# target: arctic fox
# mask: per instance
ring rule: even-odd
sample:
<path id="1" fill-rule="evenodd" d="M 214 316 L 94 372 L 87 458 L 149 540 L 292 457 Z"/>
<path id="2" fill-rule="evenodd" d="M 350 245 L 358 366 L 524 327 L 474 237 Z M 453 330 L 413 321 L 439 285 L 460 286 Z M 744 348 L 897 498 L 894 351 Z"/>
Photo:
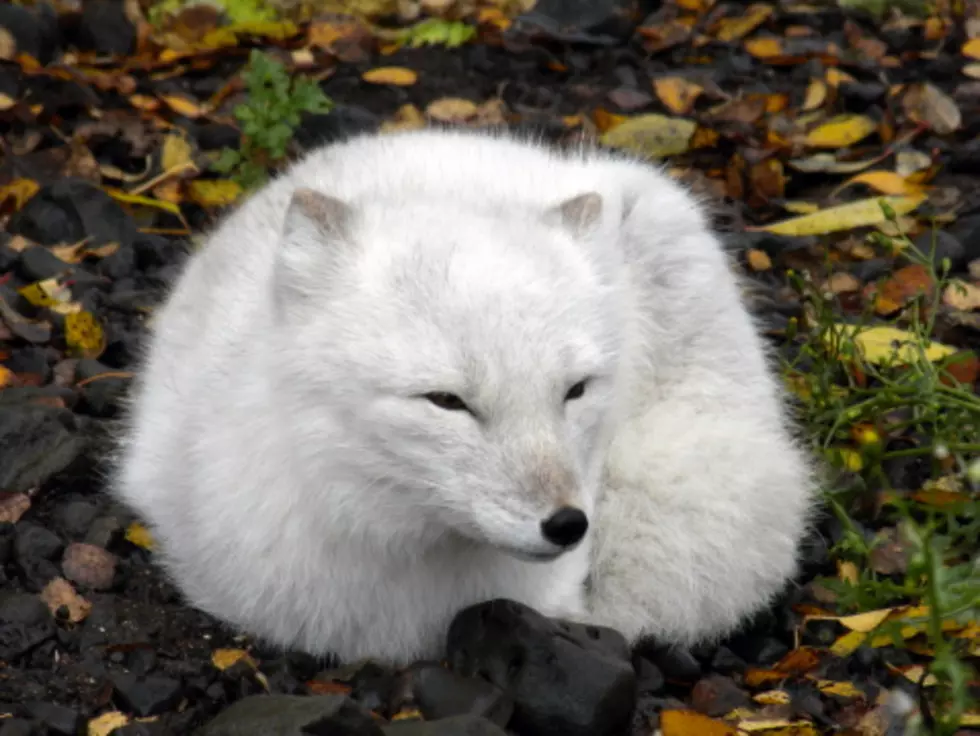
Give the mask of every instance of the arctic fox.
<path id="1" fill-rule="evenodd" d="M 498 596 L 523 602 L 549 615 L 613 626 L 629 637 L 688 643 L 723 635 L 770 598 L 793 572 L 813 487 L 807 456 L 795 442 L 756 330 L 740 299 L 737 283 L 696 199 L 653 165 L 585 147 L 568 153 L 499 133 L 429 130 L 356 138 L 314 151 L 241 205 L 191 258 L 153 322 L 153 335 L 133 399 L 113 488 L 151 526 L 165 568 L 191 604 L 276 644 L 349 659 L 373 657 L 399 663 L 442 654 L 446 628 L 456 611 Z"/>

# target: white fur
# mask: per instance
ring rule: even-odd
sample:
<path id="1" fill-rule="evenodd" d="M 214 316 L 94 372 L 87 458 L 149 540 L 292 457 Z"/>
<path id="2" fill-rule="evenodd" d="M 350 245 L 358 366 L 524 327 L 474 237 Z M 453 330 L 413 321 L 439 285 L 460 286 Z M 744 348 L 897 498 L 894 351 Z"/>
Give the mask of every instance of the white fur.
<path id="1" fill-rule="evenodd" d="M 593 151 L 561 152 L 487 133 L 427 131 L 358 138 L 314 152 L 236 209 L 190 260 L 168 301 L 158 312 L 112 488 L 151 524 L 165 567 L 193 605 L 277 643 L 350 659 L 369 655 L 399 662 L 440 654 L 450 617 L 469 604 L 499 596 L 516 599 L 550 614 L 609 624 L 633 638 L 650 633 L 681 642 L 722 634 L 769 598 L 791 573 L 812 487 L 806 461 L 785 424 L 778 390 L 723 254 L 692 197 L 653 166 Z M 585 542 L 561 555 L 540 533 L 540 522 L 563 503 L 581 506 L 592 520 Z M 355 216 L 332 233 L 289 201 L 304 186 L 348 202 Z M 602 195 L 600 219 L 588 227 L 563 226 L 553 207 L 587 191 Z M 439 409 L 416 395 L 431 391 L 457 392 L 481 417 Z M 563 403 L 568 387 L 591 376 L 583 398 Z M 592 569 L 589 599 L 583 583 Z"/>

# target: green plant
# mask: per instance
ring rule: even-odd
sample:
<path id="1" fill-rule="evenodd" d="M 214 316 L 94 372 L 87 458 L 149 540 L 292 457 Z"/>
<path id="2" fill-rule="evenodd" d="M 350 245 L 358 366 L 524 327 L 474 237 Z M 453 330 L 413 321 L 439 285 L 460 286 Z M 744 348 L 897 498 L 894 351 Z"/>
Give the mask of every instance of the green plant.
<path id="1" fill-rule="evenodd" d="M 397 40 L 406 45 L 414 48 L 423 46 L 442 45 L 451 48 L 459 47 L 475 37 L 477 32 L 475 27 L 460 21 L 449 21 L 437 18 L 430 18 L 414 24 L 397 32 Z"/>
<path id="2" fill-rule="evenodd" d="M 291 78 L 284 66 L 273 58 L 257 50 L 253 50 L 242 76 L 247 88 L 247 100 L 235 108 L 234 112 L 242 128 L 242 144 L 240 150 L 225 148 L 211 167 L 217 171 L 229 175 L 247 190 L 256 188 L 267 180 L 269 167 L 283 161 L 296 128 L 300 125 L 302 112 L 328 113 L 333 103 L 312 80 L 300 78 Z"/>
<path id="3" fill-rule="evenodd" d="M 791 272 L 789 281 L 805 303 L 805 326 L 792 325 L 789 336 L 799 350 L 783 363 L 786 379 L 799 399 L 799 413 L 818 449 L 850 479 L 826 490 L 827 504 L 845 531 L 831 555 L 856 566 L 856 579 L 821 579 L 821 584 L 836 595 L 838 607 L 847 613 L 911 603 L 926 607 L 922 623 L 933 656 L 926 672 L 936 679 L 915 726 L 919 733 L 951 736 L 971 703 L 967 684 L 974 676 L 963 655 L 969 641 L 946 633 L 951 622 L 964 626 L 980 617 L 980 513 L 975 493 L 980 483 L 980 397 L 953 377 L 950 367 L 965 356 L 953 353 L 937 360 L 934 341 L 943 290 L 950 283 L 948 262 L 935 266 L 934 252 L 922 253 L 904 235 L 894 240 L 876 234 L 876 244 L 898 249 L 927 272 L 933 287 L 911 301 L 897 320 L 910 339 L 902 354 L 869 356 L 856 342 L 857 331 L 869 327 L 873 315 L 868 310 L 858 321 L 857 330 L 841 329 L 841 318 L 831 299 L 807 277 Z M 894 527 L 908 562 L 897 574 L 879 574 L 870 562 L 876 543 L 863 535 L 850 515 L 874 501 L 882 502 L 878 517 Z M 920 461 L 927 476 L 922 488 L 893 489 L 886 463 L 904 460 Z M 902 636 L 887 624 L 879 632 L 902 644 Z M 942 504 L 930 503 L 928 493 L 944 493 Z M 886 209 L 885 215 L 895 225 L 894 214 Z"/>

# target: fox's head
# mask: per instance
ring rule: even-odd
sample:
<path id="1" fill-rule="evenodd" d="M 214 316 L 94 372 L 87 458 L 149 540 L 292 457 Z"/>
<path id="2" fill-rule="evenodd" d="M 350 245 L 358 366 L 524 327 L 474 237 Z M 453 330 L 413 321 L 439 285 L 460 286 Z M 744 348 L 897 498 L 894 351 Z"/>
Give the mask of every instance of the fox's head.
<path id="1" fill-rule="evenodd" d="M 528 559 L 548 560 L 577 545 L 586 533 L 600 476 L 607 422 L 614 403 L 623 314 L 617 303 L 610 209 L 599 194 L 588 192 L 546 206 L 492 210 L 480 205 L 451 210 L 437 202 L 343 201 L 309 189 L 295 191 L 285 219 L 273 283 L 278 340 L 275 373 L 290 401 L 297 451 L 320 472 L 323 487 L 342 477 L 358 486 L 356 500 L 331 500 L 333 513 L 343 513 L 338 503 L 357 503 L 359 518 L 392 535 L 417 534 L 432 539 L 457 534 Z"/>

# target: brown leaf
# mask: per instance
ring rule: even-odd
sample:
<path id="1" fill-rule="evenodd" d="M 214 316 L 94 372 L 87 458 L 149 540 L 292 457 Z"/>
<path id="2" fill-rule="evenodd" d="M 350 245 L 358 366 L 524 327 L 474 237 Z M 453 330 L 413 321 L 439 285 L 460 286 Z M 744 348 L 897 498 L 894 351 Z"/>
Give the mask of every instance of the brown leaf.
<path id="1" fill-rule="evenodd" d="M 920 295 L 929 293 L 935 286 L 928 269 L 920 264 L 912 264 L 897 270 L 881 284 L 870 284 L 867 290 L 868 295 L 874 297 L 874 306 L 876 313 L 883 316 L 891 314 L 899 310 L 914 298 Z"/>
<path id="2" fill-rule="evenodd" d="M 980 309 L 980 285 L 960 280 L 953 280 L 945 289 L 943 295 L 943 303 L 955 309 L 966 311 L 971 311 Z"/>
<path id="3" fill-rule="evenodd" d="M 20 493 L 0 493 L 0 523 L 16 523 L 31 506 L 30 498 L 26 494 Z"/>
<path id="4" fill-rule="evenodd" d="M 913 551 L 900 537 L 897 528 L 884 529 L 879 533 L 868 558 L 870 568 L 879 574 L 888 575 L 904 573 L 908 567 Z"/>
<path id="5" fill-rule="evenodd" d="M 672 112 L 677 115 L 686 115 L 692 110 L 697 99 L 703 91 L 703 87 L 681 77 L 671 76 L 656 78 L 653 83 L 656 94 L 663 104 Z"/>
<path id="6" fill-rule="evenodd" d="M 10 213 L 18 211 L 40 188 L 37 182 L 31 179 L 21 178 L 13 180 L 0 188 L 0 213 Z"/>
<path id="7" fill-rule="evenodd" d="M 776 663 L 772 668 L 778 671 L 789 674 L 802 674 L 808 672 L 818 666 L 821 662 L 821 658 L 817 651 L 808 647 L 800 647 L 785 655 L 780 661 Z"/>
<path id="8" fill-rule="evenodd" d="M 772 261 L 766 252 L 758 249 L 749 249 L 746 253 L 746 258 L 749 265 L 756 272 L 766 271 L 772 268 Z"/>
<path id="9" fill-rule="evenodd" d="M 58 611 L 64 606 L 67 610 L 68 620 L 75 624 L 84 620 L 90 613 L 92 604 L 78 593 L 68 581 L 60 577 L 51 580 L 40 593 L 40 598 L 47 606 L 53 616 L 58 616 Z"/>
<path id="10" fill-rule="evenodd" d="M 467 99 L 451 97 L 447 97 L 435 100 L 426 107 L 425 112 L 431 119 L 449 123 L 462 123 L 473 119 L 479 111 L 477 104 Z"/>
<path id="11" fill-rule="evenodd" d="M 773 14 L 773 5 L 758 3 L 749 6 L 741 16 L 733 18 L 723 18 L 717 22 L 713 30 L 715 36 L 719 41 L 728 42 L 740 40 L 756 29 Z"/>
<path id="12" fill-rule="evenodd" d="M 720 721 L 693 711 L 679 710 L 663 710 L 660 715 L 661 730 L 662 736 L 737 736 L 737 730 Z"/>

